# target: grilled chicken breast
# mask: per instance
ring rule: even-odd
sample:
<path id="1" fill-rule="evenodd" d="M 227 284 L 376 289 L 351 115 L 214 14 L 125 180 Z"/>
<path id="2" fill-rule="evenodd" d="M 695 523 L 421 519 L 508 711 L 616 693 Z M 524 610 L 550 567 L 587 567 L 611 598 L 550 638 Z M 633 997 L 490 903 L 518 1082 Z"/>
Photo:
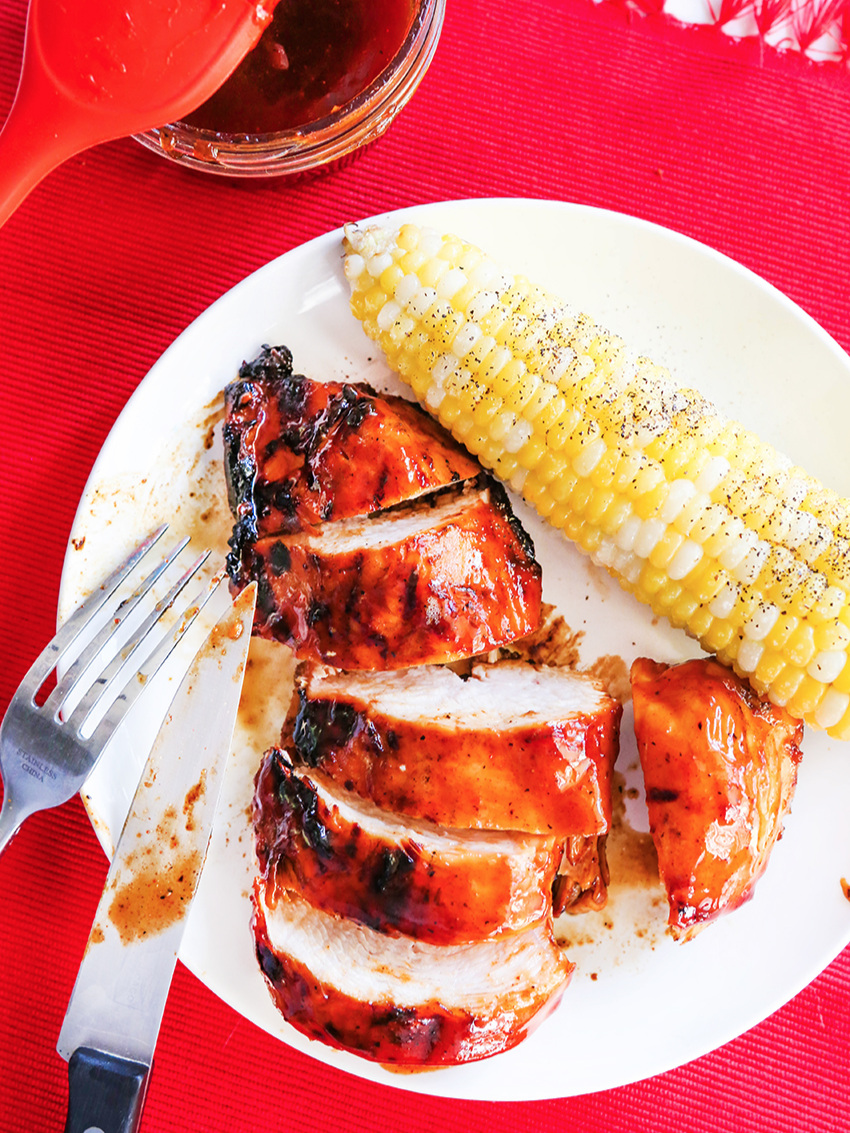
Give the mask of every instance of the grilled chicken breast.
<path id="1" fill-rule="evenodd" d="M 538 668 L 521 661 L 474 665 L 468 678 L 447 668 L 429 667 L 394 673 L 339 673 L 318 668 L 301 676 L 298 707 L 284 727 L 284 743 L 299 764 L 318 769 L 343 788 L 391 811 L 453 828 L 509 829 L 558 836 L 603 834 L 611 822 L 611 772 L 617 754 L 621 708 L 594 680 L 568 669 Z"/>
<path id="2" fill-rule="evenodd" d="M 541 572 L 529 540 L 513 516 L 502 489 L 491 483 L 425 498 L 370 518 L 343 520 L 303 534 L 267 538 L 245 549 L 232 581 L 237 590 L 255 578 L 259 584 L 255 632 L 288 644 L 300 659 L 320 660 L 344 669 L 389 669 L 447 661 L 496 648 L 532 631 L 540 620 Z"/>
<path id="3" fill-rule="evenodd" d="M 264 885 L 257 883 L 254 890 L 256 955 L 273 997 L 284 1017 L 301 1032 L 331 1045 L 383 1063 L 412 1066 L 451 1065 L 488 1057 L 516 1045 L 559 999 L 573 968 L 554 941 L 548 919 L 522 931 L 472 944 L 453 946 L 432 945 L 403 936 L 389 937 L 353 921 L 318 910 L 297 894 L 282 893 L 272 909 L 266 903 Z"/>
<path id="4" fill-rule="evenodd" d="M 670 931 L 676 940 L 688 940 L 708 922 L 748 900 L 778 838 L 794 791 L 803 727 L 783 710 L 758 697 L 742 679 L 713 659 L 697 659 L 671 667 L 643 658 L 635 661 L 631 670 L 636 736 L 644 776 L 651 831 L 658 856 L 660 876 L 668 894 Z"/>
<path id="5" fill-rule="evenodd" d="M 415 403 L 392 395 L 378 395 L 369 385 L 313 381 L 292 372 L 292 355 L 286 347 L 264 347 L 256 359 L 241 366 L 238 380 L 225 388 L 225 467 L 230 505 L 237 522 L 236 544 L 286 532 L 292 533 L 323 522 L 365 515 L 480 474 L 480 465 Z"/>
<path id="6" fill-rule="evenodd" d="M 337 789 L 319 773 L 298 774 L 282 751 L 274 748 L 266 754 L 256 779 L 254 802 L 255 843 L 268 907 L 274 908 L 283 890 L 296 891 L 313 905 L 391 935 L 403 934 L 435 944 L 461 944 L 520 929 L 551 915 L 553 882 L 561 851 L 554 838 L 524 834 L 445 829 L 380 810 Z"/>

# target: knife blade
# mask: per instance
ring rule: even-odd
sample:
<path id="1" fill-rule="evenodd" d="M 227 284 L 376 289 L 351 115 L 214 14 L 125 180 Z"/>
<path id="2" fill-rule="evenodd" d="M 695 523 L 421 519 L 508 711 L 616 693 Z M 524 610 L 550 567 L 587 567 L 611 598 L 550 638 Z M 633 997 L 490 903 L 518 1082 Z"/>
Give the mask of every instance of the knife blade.
<path id="1" fill-rule="evenodd" d="M 181 940 L 206 855 L 241 693 L 256 597 L 255 584 L 242 591 L 199 650 L 174 697 L 144 769 L 111 864 L 57 1044 L 58 1053 L 69 1062 L 69 1098 L 65 1133 L 133 1133 L 140 1120 L 153 1054 Z"/>

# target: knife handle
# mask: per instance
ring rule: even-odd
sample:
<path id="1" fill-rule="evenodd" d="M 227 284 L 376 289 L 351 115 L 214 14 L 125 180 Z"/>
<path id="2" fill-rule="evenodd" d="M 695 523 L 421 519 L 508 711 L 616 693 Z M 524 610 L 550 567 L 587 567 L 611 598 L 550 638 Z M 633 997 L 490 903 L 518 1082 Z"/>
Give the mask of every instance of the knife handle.
<path id="1" fill-rule="evenodd" d="M 150 1067 L 144 1064 L 82 1046 L 74 1051 L 69 1061 L 69 1096 L 65 1133 L 134 1133 L 140 1122 Z"/>

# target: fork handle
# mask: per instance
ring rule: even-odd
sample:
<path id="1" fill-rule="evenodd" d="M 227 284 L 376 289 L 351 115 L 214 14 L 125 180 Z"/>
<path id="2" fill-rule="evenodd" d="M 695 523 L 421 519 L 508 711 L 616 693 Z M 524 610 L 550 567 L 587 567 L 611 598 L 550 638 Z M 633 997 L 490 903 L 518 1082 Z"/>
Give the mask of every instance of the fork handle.
<path id="1" fill-rule="evenodd" d="M 23 812 L 15 806 L 7 789 L 0 811 L 0 855 L 1 855 L 30 812 Z"/>
<path id="2" fill-rule="evenodd" d="M 69 1061 L 69 1096 L 65 1133 L 134 1133 L 140 1124 L 150 1066 L 91 1048 L 81 1047 L 73 1052 Z"/>

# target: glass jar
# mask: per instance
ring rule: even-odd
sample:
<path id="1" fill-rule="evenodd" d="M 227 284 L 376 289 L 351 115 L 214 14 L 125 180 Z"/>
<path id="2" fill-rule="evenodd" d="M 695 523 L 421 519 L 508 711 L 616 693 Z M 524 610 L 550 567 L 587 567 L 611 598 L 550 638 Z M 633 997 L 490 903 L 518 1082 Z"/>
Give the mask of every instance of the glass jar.
<path id="1" fill-rule="evenodd" d="M 363 91 L 328 115 L 300 126 L 269 133 L 221 133 L 180 121 L 136 135 L 137 140 L 153 151 L 184 166 L 229 177 L 261 177 L 305 173 L 343 158 L 382 135 L 415 91 L 432 60 L 443 24 L 446 0 L 417 0 L 410 28 L 401 46 L 387 65 Z"/>

